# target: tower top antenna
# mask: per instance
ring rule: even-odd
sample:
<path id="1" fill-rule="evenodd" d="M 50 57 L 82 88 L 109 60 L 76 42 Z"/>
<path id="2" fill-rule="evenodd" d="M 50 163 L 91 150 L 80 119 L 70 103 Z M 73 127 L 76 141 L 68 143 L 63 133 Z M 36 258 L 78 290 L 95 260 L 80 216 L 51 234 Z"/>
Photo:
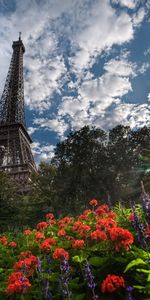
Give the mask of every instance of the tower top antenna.
<path id="1" fill-rule="evenodd" d="M 21 40 L 21 32 L 19 32 L 19 40 Z"/>

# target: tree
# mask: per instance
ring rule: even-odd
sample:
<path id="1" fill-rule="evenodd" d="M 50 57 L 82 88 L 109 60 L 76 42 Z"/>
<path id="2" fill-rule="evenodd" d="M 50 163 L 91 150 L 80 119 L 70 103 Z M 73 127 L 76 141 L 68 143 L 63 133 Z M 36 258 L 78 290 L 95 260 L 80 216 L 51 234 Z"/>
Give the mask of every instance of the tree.
<path id="1" fill-rule="evenodd" d="M 13 226 L 14 227 L 17 222 L 18 209 L 17 202 L 17 197 L 18 199 L 19 195 L 17 195 L 17 188 L 14 181 L 4 172 L 0 171 L 0 220 L 1 218 L 0 225 L 0 231 L 2 231 L 8 227 L 8 226 L 12 227 Z"/>
<path id="2" fill-rule="evenodd" d="M 90 130 L 89 126 L 85 126 L 80 130 L 73 133 L 70 133 L 67 139 L 61 143 L 57 144 L 54 158 L 52 163 L 57 166 L 57 170 L 56 183 L 57 188 L 58 196 L 65 205 L 68 211 L 78 211 L 86 206 L 87 200 L 93 197 L 99 198 L 102 193 L 106 191 L 104 180 L 101 173 L 104 173 L 104 163 L 107 159 L 107 151 L 106 144 L 107 136 L 104 130 L 94 128 L 93 126 Z"/>

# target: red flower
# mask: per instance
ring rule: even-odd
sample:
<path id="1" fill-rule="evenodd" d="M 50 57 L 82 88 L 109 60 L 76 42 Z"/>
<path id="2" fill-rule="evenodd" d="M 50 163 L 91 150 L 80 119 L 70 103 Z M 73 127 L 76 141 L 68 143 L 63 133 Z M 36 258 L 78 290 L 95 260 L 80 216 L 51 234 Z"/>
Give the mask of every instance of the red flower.
<path id="1" fill-rule="evenodd" d="M 134 214 L 132 213 L 130 213 L 129 217 L 129 221 L 133 221 L 134 219 Z"/>
<path id="2" fill-rule="evenodd" d="M 36 232 L 35 235 L 35 236 L 37 240 L 40 239 L 44 239 L 45 238 L 44 234 L 40 232 Z"/>
<path id="3" fill-rule="evenodd" d="M 87 209 L 83 211 L 83 215 L 88 216 L 90 214 L 94 212 L 90 209 Z"/>
<path id="4" fill-rule="evenodd" d="M 101 288 L 102 293 L 109 292 L 107 293 L 111 293 L 115 291 L 120 287 L 125 287 L 125 285 L 124 278 L 121 276 L 117 276 L 113 274 L 109 274 L 109 276 L 108 274 L 105 280 L 103 280 Z"/>
<path id="5" fill-rule="evenodd" d="M 73 231 L 77 231 L 81 228 L 82 224 L 80 221 L 76 221 L 73 225 L 72 229 Z"/>
<path id="6" fill-rule="evenodd" d="M 112 212 L 108 212 L 107 214 L 107 218 L 115 219 L 117 215 L 115 214 L 117 213 Z"/>
<path id="7" fill-rule="evenodd" d="M 100 205 L 95 211 L 98 216 L 101 216 L 109 212 L 109 208 L 108 205 L 104 204 L 105 205 Z"/>
<path id="8" fill-rule="evenodd" d="M 48 219 L 47 222 L 47 224 L 52 225 L 56 224 L 56 221 L 54 220 Z"/>
<path id="9" fill-rule="evenodd" d="M 2 244 L 6 246 L 8 243 L 7 237 L 3 236 L 1 237 L 0 238 L 0 244 Z"/>
<path id="10" fill-rule="evenodd" d="M 50 220 L 54 219 L 54 215 L 52 213 L 48 213 L 47 215 L 46 213 L 46 219 L 52 219 Z"/>
<path id="11" fill-rule="evenodd" d="M 8 244 L 13 248 L 15 248 L 17 246 L 16 242 L 13 241 Z"/>
<path id="12" fill-rule="evenodd" d="M 38 228 L 36 229 L 42 230 L 46 229 L 48 226 L 49 225 L 45 222 L 42 222 L 38 223 L 36 227 Z"/>
<path id="13" fill-rule="evenodd" d="M 14 272 L 9 276 L 8 281 L 8 285 L 6 289 L 7 294 L 12 295 L 10 294 L 17 293 L 24 293 L 28 292 L 29 287 L 31 287 L 31 285 L 28 279 L 28 278 L 25 277 L 22 273 L 23 272 Z"/>
<path id="14" fill-rule="evenodd" d="M 32 234 L 32 231 L 30 229 L 26 229 L 25 231 L 24 229 L 24 235 L 28 235 Z"/>
<path id="15" fill-rule="evenodd" d="M 98 220 L 96 224 L 96 229 L 105 230 L 107 232 L 109 232 L 110 229 L 117 226 L 117 224 L 113 219 L 109 218 L 102 218 L 98 219 Z"/>
<path id="16" fill-rule="evenodd" d="M 33 255 L 30 256 L 25 258 L 25 259 L 17 261 L 14 265 L 13 267 L 15 270 L 19 270 L 23 268 L 24 266 L 26 269 L 26 270 L 30 275 L 33 274 L 34 271 L 38 264 L 37 257 Z"/>
<path id="17" fill-rule="evenodd" d="M 80 215 L 78 218 L 79 222 L 81 219 L 81 221 L 85 221 L 89 220 L 88 216 L 84 215 Z"/>
<path id="18" fill-rule="evenodd" d="M 51 246 L 55 244 L 56 244 L 56 240 L 53 238 L 47 238 L 46 240 L 41 243 L 40 248 L 42 250 L 50 251 L 51 250 Z"/>
<path id="19" fill-rule="evenodd" d="M 20 252 L 20 257 L 23 258 L 30 257 L 32 255 L 31 251 L 27 250 L 27 251 Z"/>
<path id="20" fill-rule="evenodd" d="M 146 238 L 150 238 L 150 225 L 148 225 L 145 231 L 146 237 Z"/>
<path id="21" fill-rule="evenodd" d="M 67 261 L 69 258 L 69 253 L 62 248 L 56 248 L 54 252 L 53 253 L 53 258 L 56 259 L 64 259 L 64 257 Z"/>
<path id="22" fill-rule="evenodd" d="M 122 228 L 112 228 L 109 233 L 110 235 L 111 240 L 115 243 L 114 247 L 118 253 L 121 250 L 128 250 L 130 245 L 133 243 L 134 239 L 132 233 L 127 230 L 126 230 Z"/>
<path id="23" fill-rule="evenodd" d="M 59 236 L 57 237 L 65 236 L 66 235 L 66 231 L 62 229 L 63 230 L 59 230 L 57 234 Z"/>
<path id="24" fill-rule="evenodd" d="M 97 206 L 98 205 L 98 201 L 95 199 L 93 199 L 89 201 L 89 204 L 92 206 Z"/>
<path id="25" fill-rule="evenodd" d="M 82 224 L 81 228 L 79 228 L 78 232 L 80 237 L 82 237 L 86 236 L 91 229 L 92 228 L 88 225 L 84 224 Z"/>
<path id="26" fill-rule="evenodd" d="M 107 236 L 105 232 L 101 231 L 98 229 L 94 231 L 91 233 L 91 239 L 94 240 L 101 240 L 102 241 L 107 240 Z"/>
<path id="27" fill-rule="evenodd" d="M 80 249 L 84 247 L 85 245 L 85 241 L 83 240 L 74 240 L 72 244 L 72 247 L 75 249 Z"/>
<path id="28" fill-rule="evenodd" d="M 73 218 L 72 218 L 68 216 L 67 216 L 62 219 L 58 221 L 58 228 L 60 229 L 64 229 L 68 226 L 67 225 L 72 223 L 73 222 Z"/>

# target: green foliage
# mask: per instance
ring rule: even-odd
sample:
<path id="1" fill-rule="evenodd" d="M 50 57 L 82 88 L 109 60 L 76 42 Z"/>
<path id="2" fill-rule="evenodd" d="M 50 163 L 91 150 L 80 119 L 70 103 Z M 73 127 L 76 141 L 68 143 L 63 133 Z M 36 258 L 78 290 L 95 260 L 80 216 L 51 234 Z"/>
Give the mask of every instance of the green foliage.
<path id="1" fill-rule="evenodd" d="M 90 226 L 90 232 L 88 231 L 82 236 L 81 231 L 81 227 L 76 231 L 74 226 L 82 215 L 75 218 L 70 218 L 69 224 L 63 219 L 55 219 L 55 224 L 49 224 L 47 228 L 39 230 L 35 229 L 28 233 L 28 235 L 24 234 L 20 231 L 13 233 L 7 231 L 7 244 L 0 240 L 0 270 L 1 276 L 0 299 L 9 299 L 13 300 L 18 299 L 30 300 L 34 299 L 43 300 L 43 291 L 49 286 L 52 295 L 52 299 L 57 300 L 62 299 L 66 300 L 81 299 L 87 300 L 92 298 L 93 292 L 87 284 L 85 273 L 87 261 L 90 265 L 92 275 L 96 284 L 95 292 L 99 295 L 99 298 L 104 300 L 125 299 L 126 293 L 124 288 L 118 288 L 115 292 L 107 293 L 101 293 L 101 288 L 103 280 L 105 280 L 108 274 L 113 274 L 117 276 L 123 276 L 126 284 L 133 287 L 133 296 L 137 300 L 146 300 L 150 292 L 150 275 L 149 256 L 150 244 L 147 238 L 147 247 L 144 249 L 137 245 L 136 240 L 133 245 L 133 239 L 128 250 L 123 247 L 118 251 L 115 247 L 114 242 L 106 225 L 102 230 L 107 234 L 107 240 L 93 239 L 91 234 L 96 228 L 97 221 L 105 219 L 109 221 L 109 214 L 107 217 L 107 207 L 104 214 L 100 215 L 93 207 L 85 220 L 80 221 L 82 225 Z M 14 263 L 24 259 L 20 257 L 20 252 L 29 251 L 41 260 L 41 271 L 38 264 L 31 272 L 27 269 L 25 274 L 32 285 L 27 292 L 22 295 L 18 292 L 11 295 L 6 295 L 6 289 L 9 275 L 15 271 Z M 61 260 L 63 258 L 54 259 L 53 254 L 56 248 L 62 248 L 69 253 L 69 275 L 68 288 L 73 294 L 69 297 L 63 295 L 63 283 L 61 279 L 65 271 L 61 270 L 62 263 Z M 115 226 L 130 230 L 131 226 L 131 222 L 124 222 L 125 217 L 130 213 L 130 208 L 123 208 L 119 203 L 114 209 L 117 215 L 115 219 L 117 223 Z M 56 239 L 56 244 L 52 245 L 50 249 L 45 249 L 41 247 L 43 239 L 38 240 L 36 237 L 38 230 L 45 235 L 44 240 L 50 237 Z M 75 240 L 82 240 L 84 241 L 84 245 L 78 248 L 74 248 L 73 244 Z M 64 224 L 66 233 L 65 236 L 59 236 L 60 224 Z M 144 213 L 138 204 L 139 212 L 139 217 L 143 219 L 143 223 L 146 227 Z M 125 242 L 126 236 L 126 230 L 124 237 L 119 237 L 116 243 Z M 11 241 L 15 241 L 17 246 L 13 248 L 9 245 Z M 136 233 L 132 227 L 132 233 L 135 239 Z M 102 205 L 99 209 L 103 209 Z"/>

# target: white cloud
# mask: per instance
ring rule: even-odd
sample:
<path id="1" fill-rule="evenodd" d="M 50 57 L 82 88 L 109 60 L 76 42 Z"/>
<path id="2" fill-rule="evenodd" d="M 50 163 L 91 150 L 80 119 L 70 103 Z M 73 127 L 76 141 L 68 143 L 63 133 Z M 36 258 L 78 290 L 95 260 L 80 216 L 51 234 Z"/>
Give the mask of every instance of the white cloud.
<path id="1" fill-rule="evenodd" d="M 146 104 L 141 104 L 141 105 L 125 103 L 121 103 L 118 105 L 116 105 L 110 110 L 105 111 L 105 113 L 102 117 L 100 116 L 95 119 L 94 124 L 96 126 L 103 128 L 107 130 L 114 127 L 119 124 L 128 125 L 132 128 L 138 128 L 143 127 L 143 124 L 149 126 L 150 126 L 150 106 Z"/>
<path id="2" fill-rule="evenodd" d="M 28 127 L 27 130 L 29 135 L 31 135 L 39 129 L 35 127 Z"/>
<path id="3" fill-rule="evenodd" d="M 130 0 L 96 0 L 92 1 L 84 0 L 46 0 L 42 1 L 34 0 L 28 0 L 24 1 L 16 0 L 16 9 L 11 13 L 1 16 L 0 21 L 0 41 L 1 45 L 0 60 L 1 69 L 0 80 L 0 84 L 3 84 L 11 54 L 11 41 L 18 37 L 18 31 L 22 31 L 22 37 L 26 48 L 26 52 L 24 56 L 25 76 L 25 100 L 29 109 L 32 109 L 39 113 L 43 113 L 42 117 L 37 116 L 33 123 L 39 127 L 29 127 L 30 134 L 38 130 L 48 130 L 57 133 L 60 138 L 64 138 L 65 134 L 69 128 L 78 129 L 87 124 L 99 124 L 96 122 L 101 122 L 107 126 L 121 120 L 126 120 L 131 117 L 132 109 L 136 112 L 140 121 L 139 112 L 140 110 L 147 114 L 148 108 L 136 107 L 132 104 L 122 104 L 122 97 L 132 90 L 132 83 L 131 79 L 140 74 L 144 73 L 149 67 L 149 63 L 145 63 L 139 67 L 138 65 L 128 60 L 128 55 L 125 53 L 106 62 L 103 67 L 103 72 L 101 76 L 96 76 L 92 73 L 91 68 L 98 57 L 104 53 L 108 52 L 115 45 L 121 46 L 131 41 L 134 37 L 136 27 L 141 24 L 145 16 L 145 11 L 143 7 L 134 12 L 138 1 Z M 36 151 L 40 153 L 34 153 L 46 159 L 48 151 L 44 150 L 41 154 L 40 149 L 41 145 L 37 145 Z M 59 103 L 54 98 L 55 92 L 62 96 Z M 121 9 L 111 6 L 111 2 L 121 5 Z M 49 117 L 49 111 L 50 107 L 53 114 Z M 105 56 L 105 61 L 109 58 Z M 129 12 L 126 8 L 130 8 Z"/>
<path id="4" fill-rule="evenodd" d="M 79 71 L 86 67 L 90 66 L 91 60 L 99 54 L 104 50 L 111 48 L 115 44 L 121 45 L 126 42 L 129 42 L 133 37 L 134 32 L 133 28 L 132 19 L 127 13 L 121 12 L 117 15 L 115 10 L 111 8 L 107 0 L 102 2 L 96 2 L 91 9 L 90 14 L 86 20 L 84 20 L 85 24 L 84 28 L 79 32 L 75 38 L 75 42 L 78 46 L 78 50 L 75 55 L 72 59 L 72 62 L 74 69 Z"/>
<path id="5" fill-rule="evenodd" d="M 144 52 L 145 57 L 146 56 L 150 54 L 150 47 L 148 47 Z"/>
<path id="6" fill-rule="evenodd" d="M 39 164 L 41 161 L 50 162 L 54 155 L 54 151 L 55 147 L 54 145 L 43 145 L 38 142 L 36 142 L 32 144 L 32 152 L 35 158 L 36 163 Z"/>
<path id="7" fill-rule="evenodd" d="M 37 56 L 33 57 L 27 59 L 32 63 L 28 63 L 27 68 L 28 73 L 27 73 L 26 77 L 25 86 L 25 94 L 26 102 L 30 109 L 34 109 L 40 111 L 48 109 L 51 105 L 51 101 L 54 91 L 58 91 L 60 89 L 61 85 L 59 81 L 65 72 L 66 70 L 63 58 L 59 57 L 57 57 L 50 59 L 46 58 L 41 60 Z"/>
<path id="8" fill-rule="evenodd" d="M 111 59 L 111 60 L 106 63 L 105 62 L 104 69 L 105 70 L 110 73 L 116 75 L 128 77 L 129 76 L 135 76 L 136 74 L 136 68 L 137 68 L 136 64 L 134 64 L 125 59 Z"/>
<path id="9" fill-rule="evenodd" d="M 150 64 L 148 62 L 144 62 L 138 69 L 138 73 L 143 74 L 145 73 L 150 66 Z"/>
<path id="10" fill-rule="evenodd" d="M 138 1 L 136 0 L 112 0 L 112 2 L 116 4 L 120 4 L 122 6 L 128 7 L 130 9 L 134 9 L 136 6 Z"/>
<path id="11" fill-rule="evenodd" d="M 34 124 L 40 125 L 39 126 L 39 128 L 44 128 L 46 130 L 53 131 L 59 135 L 62 139 L 64 135 L 64 134 L 68 128 L 68 124 L 66 123 L 65 122 L 62 118 L 51 119 L 43 118 L 38 118 L 34 120 Z"/>
<path id="12" fill-rule="evenodd" d="M 134 26 L 139 26 L 143 20 L 146 14 L 146 11 L 144 7 L 140 8 L 133 16 L 133 22 Z"/>

